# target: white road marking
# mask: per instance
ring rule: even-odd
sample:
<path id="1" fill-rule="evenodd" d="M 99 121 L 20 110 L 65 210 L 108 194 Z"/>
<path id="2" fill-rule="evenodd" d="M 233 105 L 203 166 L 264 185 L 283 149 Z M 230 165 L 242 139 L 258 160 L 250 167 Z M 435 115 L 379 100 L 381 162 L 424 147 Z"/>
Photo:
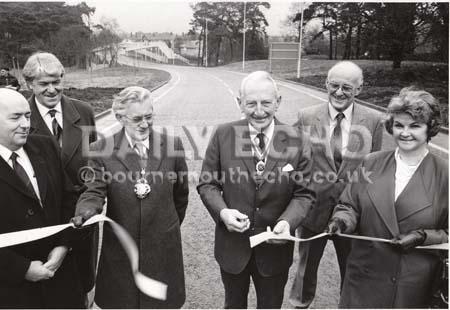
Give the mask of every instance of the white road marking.
<path id="1" fill-rule="evenodd" d="M 106 127 L 105 127 L 101 130 L 99 131 L 106 133 L 107 133 L 111 131 L 116 127 L 119 127 L 120 125 L 120 123 L 118 122 L 116 122 L 112 124 Z"/>
<path id="2" fill-rule="evenodd" d="M 236 98 L 236 96 L 233 91 L 231 87 L 224 81 L 220 78 L 214 75 L 207 73 L 211 76 L 223 84 L 228 92 L 229 92 L 233 99 L 238 109 L 240 109 L 239 104 Z"/>
<path id="3" fill-rule="evenodd" d="M 327 102 L 327 100 L 320 97 L 307 92 L 300 89 L 294 87 L 290 85 L 288 85 L 284 82 L 279 82 L 281 81 L 274 79 L 277 81 L 278 85 L 280 85 L 284 87 L 288 88 L 297 92 L 305 94 L 311 97 L 319 100 L 325 102 Z"/>
<path id="4" fill-rule="evenodd" d="M 170 87 L 164 92 L 160 95 L 155 98 L 154 101 L 155 102 L 157 102 L 159 100 L 172 90 L 178 85 L 181 80 L 180 75 L 178 73 L 174 72 L 172 72 L 176 74 L 176 80 L 172 86 Z"/>
<path id="5" fill-rule="evenodd" d="M 437 150 L 441 152 L 443 152 L 443 153 L 448 155 L 449 153 L 449 151 L 448 150 L 437 145 L 432 143 L 429 143 L 429 146 L 436 149 Z"/>

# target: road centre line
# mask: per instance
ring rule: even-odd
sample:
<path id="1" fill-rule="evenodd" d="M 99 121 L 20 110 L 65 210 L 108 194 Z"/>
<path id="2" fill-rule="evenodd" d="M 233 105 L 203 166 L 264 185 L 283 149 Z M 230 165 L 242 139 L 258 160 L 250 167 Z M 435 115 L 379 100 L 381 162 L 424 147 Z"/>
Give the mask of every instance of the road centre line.
<path id="1" fill-rule="evenodd" d="M 216 79 L 224 85 L 228 91 L 233 97 L 235 96 L 233 91 L 229 85 L 224 81 L 218 77 L 214 75 L 208 73 L 208 75 L 209 75 Z"/>
<path id="2" fill-rule="evenodd" d="M 239 104 L 235 94 L 234 93 L 230 86 L 224 81 L 218 77 L 209 73 L 207 74 L 211 76 L 223 84 L 227 90 L 231 95 L 238 109 L 240 110 Z"/>

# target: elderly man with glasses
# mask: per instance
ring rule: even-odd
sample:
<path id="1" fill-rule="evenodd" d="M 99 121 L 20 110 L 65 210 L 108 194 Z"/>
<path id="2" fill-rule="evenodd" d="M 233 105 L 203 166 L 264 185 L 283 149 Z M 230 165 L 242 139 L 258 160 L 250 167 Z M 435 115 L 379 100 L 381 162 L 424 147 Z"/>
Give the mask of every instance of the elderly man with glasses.
<path id="1" fill-rule="evenodd" d="M 316 203 L 302 223 L 297 232 L 301 238 L 307 238 L 322 232 L 326 229 L 328 221 L 342 191 L 347 183 L 358 180 L 352 180 L 353 172 L 360 163 L 366 154 L 380 150 L 382 142 L 382 126 L 381 117 L 371 110 L 356 103 L 354 98 L 362 91 L 363 77 L 362 70 L 354 63 L 347 61 L 343 61 L 336 64 L 329 70 L 326 82 L 326 86 L 328 93 L 328 103 L 303 110 L 296 125 L 302 130 L 310 135 L 312 144 L 312 157 L 314 162 L 311 181 L 317 197 Z M 314 298 L 317 284 L 317 270 L 328 239 L 321 238 L 313 241 L 299 244 L 299 262 L 296 276 L 290 294 L 290 303 L 297 308 L 305 308 L 309 307 Z M 332 237 L 338 260 L 342 284 L 345 272 L 346 261 L 351 245 L 350 240 L 337 237 Z"/>
<path id="2" fill-rule="evenodd" d="M 123 89 L 114 99 L 112 109 L 122 128 L 118 133 L 91 144 L 91 157 L 89 161 L 89 169 L 93 178 L 87 181 L 87 190 L 80 196 L 73 221 L 77 226 L 94 215 L 102 212 L 106 197 L 106 215 L 124 227 L 131 235 L 138 246 L 140 272 L 152 278 L 168 284 L 167 301 L 161 301 L 142 294 L 135 285 L 127 256 L 120 246 L 113 232 L 106 226 L 103 235 L 103 244 L 99 262 L 95 296 L 95 303 L 101 308 L 180 308 L 185 302 L 185 288 L 180 226 L 184 218 L 188 201 L 188 187 L 187 168 L 181 139 L 152 130 L 154 112 L 152 94 L 146 89 L 134 86 Z"/>

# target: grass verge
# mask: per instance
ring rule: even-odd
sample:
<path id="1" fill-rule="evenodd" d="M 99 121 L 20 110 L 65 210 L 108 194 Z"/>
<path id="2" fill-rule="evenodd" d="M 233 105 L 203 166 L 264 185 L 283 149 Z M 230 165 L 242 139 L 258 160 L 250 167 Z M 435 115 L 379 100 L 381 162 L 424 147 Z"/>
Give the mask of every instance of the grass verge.
<path id="1" fill-rule="evenodd" d="M 165 71 L 154 69 L 137 69 L 132 67 L 120 66 L 120 67 L 100 69 L 93 71 L 80 70 L 68 72 L 65 77 L 64 86 L 64 94 L 72 98 L 78 99 L 88 103 L 93 107 L 95 114 L 111 108 L 113 95 L 118 93 L 123 89 L 130 86 L 140 86 L 149 89 L 151 89 L 170 79 L 170 74 Z M 29 90 L 23 90 L 22 93 L 26 98 L 30 97 L 32 92 Z"/>

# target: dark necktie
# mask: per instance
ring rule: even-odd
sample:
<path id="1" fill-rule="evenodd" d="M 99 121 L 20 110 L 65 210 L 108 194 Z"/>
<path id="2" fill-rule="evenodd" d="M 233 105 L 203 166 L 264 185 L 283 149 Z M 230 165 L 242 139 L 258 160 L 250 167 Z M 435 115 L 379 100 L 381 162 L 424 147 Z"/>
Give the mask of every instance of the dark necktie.
<path id="1" fill-rule="evenodd" d="M 341 122 L 345 116 L 341 111 L 340 113 L 338 113 L 335 119 L 336 119 L 336 125 L 333 132 L 331 139 L 330 144 L 334 159 L 335 165 L 338 171 L 342 162 L 342 147 L 343 147 Z"/>
<path id="2" fill-rule="evenodd" d="M 265 135 L 261 132 L 257 134 L 256 137 L 258 140 L 258 146 L 262 153 L 265 151 Z"/>
<path id="3" fill-rule="evenodd" d="M 52 128 L 53 134 L 59 143 L 61 141 L 62 129 L 60 125 L 58 123 L 55 116 L 57 112 L 56 109 L 50 109 L 48 112 L 50 115 L 52 119 Z"/>
<path id="4" fill-rule="evenodd" d="M 23 182 L 26 187 L 33 195 L 33 196 L 37 198 L 36 193 L 30 180 L 25 170 L 20 164 L 17 160 L 18 154 L 15 152 L 13 152 L 10 157 L 11 161 L 12 161 L 13 169 L 19 177 Z"/>

